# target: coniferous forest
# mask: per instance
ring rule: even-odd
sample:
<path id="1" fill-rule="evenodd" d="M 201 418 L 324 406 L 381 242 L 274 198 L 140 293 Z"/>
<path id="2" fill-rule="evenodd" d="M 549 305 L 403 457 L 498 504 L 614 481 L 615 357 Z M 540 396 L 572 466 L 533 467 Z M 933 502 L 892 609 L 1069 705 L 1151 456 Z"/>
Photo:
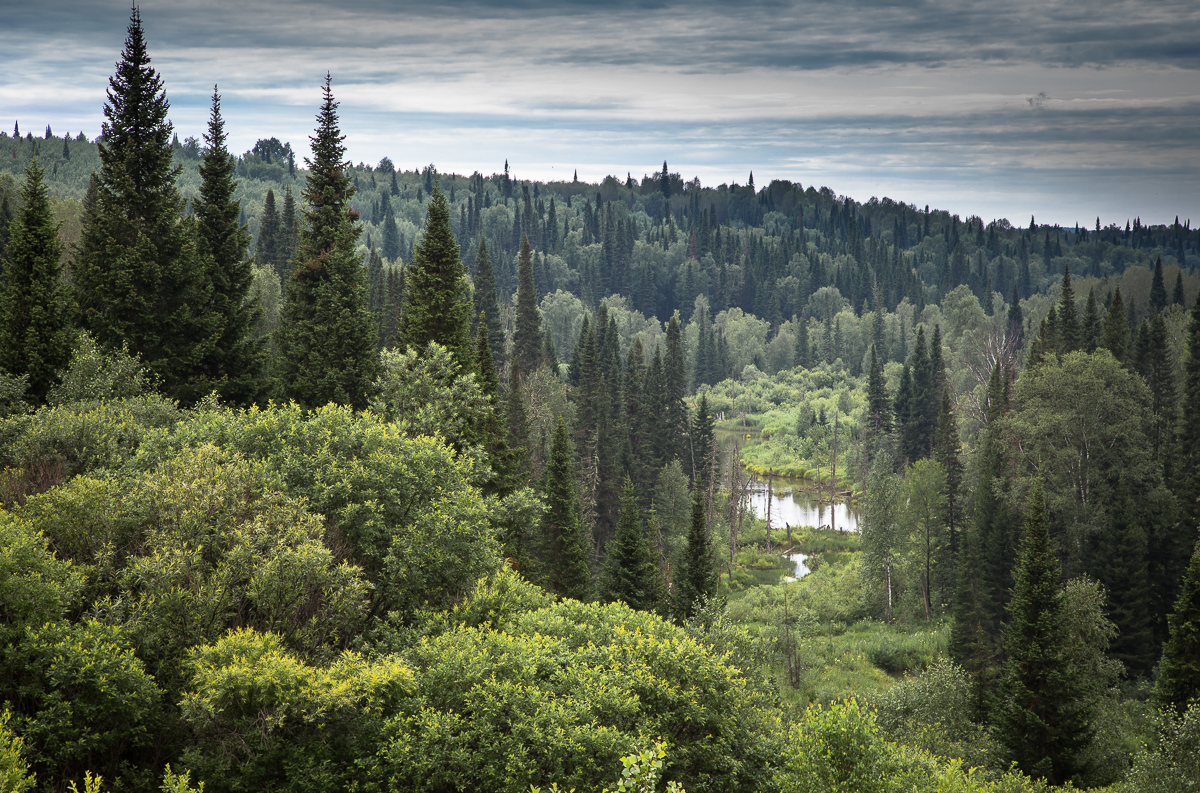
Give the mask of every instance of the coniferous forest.
<path id="1" fill-rule="evenodd" d="M 231 153 L 217 85 L 205 133 L 180 140 L 136 7 L 109 85 L 100 137 L 0 132 L 0 791 L 780 791 L 1196 791 L 1200 782 L 1200 233 L 1185 222 L 1021 226 L 784 181 L 706 186 L 669 169 L 593 183 L 527 181 L 509 168 L 465 176 L 384 158 L 376 165 L 349 163 L 334 74 L 312 90 L 315 121 L 307 159 L 274 137 Z M 751 507 L 752 495 L 785 486 L 820 506 L 849 508 L 857 525 L 791 525 Z"/>

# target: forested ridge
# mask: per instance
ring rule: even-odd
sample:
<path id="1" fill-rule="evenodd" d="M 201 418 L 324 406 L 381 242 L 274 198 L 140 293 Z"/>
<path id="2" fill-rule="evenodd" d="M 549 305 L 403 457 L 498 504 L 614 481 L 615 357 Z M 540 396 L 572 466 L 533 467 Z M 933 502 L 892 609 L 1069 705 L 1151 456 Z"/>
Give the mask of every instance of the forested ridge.
<path id="1" fill-rule="evenodd" d="M 553 183 L 522 179 L 508 167 L 489 176 L 440 173 L 435 165 L 350 164 L 332 74 L 320 88 L 309 159 L 273 137 L 231 154 L 217 85 L 205 134 L 180 140 L 135 7 L 109 89 L 100 137 L 0 132 L 0 790 L 461 790 L 1032 791 L 1055 787 L 1190 791 L 1200 783 L 1200 233 L 1185 222 L 1020 226 L 783 181 L 707 186 L 670 171 Z M 859 528 L 786 525 L 748 507 L 764 483 L 856 509 Z"/>

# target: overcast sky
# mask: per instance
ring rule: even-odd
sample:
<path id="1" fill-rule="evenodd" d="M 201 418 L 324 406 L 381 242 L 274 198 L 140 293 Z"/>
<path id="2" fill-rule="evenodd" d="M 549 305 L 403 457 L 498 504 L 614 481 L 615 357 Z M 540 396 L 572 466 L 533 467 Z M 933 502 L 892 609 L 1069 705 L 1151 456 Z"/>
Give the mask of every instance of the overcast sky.
<path id="1" fill-rule="evenodd" d="M 865 200 L 878 196 L 990 219 L 1087 224 L 1200 218 L 1200 4 L 1195 0 L 980 2 L 976 0 L 821 2 L 480 2 L 409 3 L 360 0 L 349 3 L 148 0 L 140 5 L 151 56 L 164 79 L 179 136 L 202 135 L 213 83 L 219 84 L 232 149 L 247 151 L 259 137 L 278 137 L 306 155 L 325 71 L 331 71 L 351 159 L 373 163 L 386 154 L 405 170 L 433 162 L 443 171 L 494 173 L 508 160 L 518 178 L 598 178 L 670 168 L 707 185 L 784 178 Z M 122 48 L 130 7 L 119 0 L 0 2 L 0 125 L 20 120 L 22 130 L 99 134 L 106 83 Z"/>

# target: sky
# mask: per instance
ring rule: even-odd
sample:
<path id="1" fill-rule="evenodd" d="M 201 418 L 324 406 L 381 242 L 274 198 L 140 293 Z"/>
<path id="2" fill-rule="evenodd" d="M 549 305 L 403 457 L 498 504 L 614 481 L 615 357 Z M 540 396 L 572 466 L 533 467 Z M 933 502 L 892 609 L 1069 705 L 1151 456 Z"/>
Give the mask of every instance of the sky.
<path id="1" fill-rule="evenodd" d="M 499 172 L 506 159 L 517 178 L 601 180 L 606 174 L 643 176 L 663 166 L 708 185 L 785 179 L 866 201 L 873 196 L 1014 223 L 1102 224 L 1200 219 L 1200 3 L 1195 0 L 1009 0 L 895 0 L 719 2 L 484 0 L 415 3 L 360 0 L 351 3 L 149 0 L 139 5 L 152 61 L 163 77 L 179 137 L 203 135 L 213 86 L 218 84 L 232 151 L 246 151 L 260 138 L 278 137 L 306 155 L 326 71 L 331 73 L 350 160 L 373 164 L 386 155 L 407 171 L 433 162 L 442 172 Z M 106 86 L 124 42 L 130 6 L 118 0 L 0 0 L 0 129 L 19 119 L 22 131 L 99 134 Z"/>

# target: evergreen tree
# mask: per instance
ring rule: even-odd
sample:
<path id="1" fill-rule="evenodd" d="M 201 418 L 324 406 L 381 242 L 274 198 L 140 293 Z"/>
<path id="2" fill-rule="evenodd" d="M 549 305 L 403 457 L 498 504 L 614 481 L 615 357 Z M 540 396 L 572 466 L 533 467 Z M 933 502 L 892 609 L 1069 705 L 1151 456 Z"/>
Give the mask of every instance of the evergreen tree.
<path id="1" fill-rule="evenodd" d="M 808 325 L 807 321 L 801 320 L 798 324 L 796 335 L 796 343 L 793 358 L 793 366 L 808 368 L 811 364 L 811 359 L 808 335 Z"/>
<path id="2" fill-rule="evenodd" d="M 1013 296 L 1008 310 L 1007 319 L 1010 336 L 1016 339 L 1018 346 L 1022 343 L 1023 339 L 1024 323 L 1023 313 L 1020 307 L 1018 291 L 1016 286 L 1014 286 Z"/>
<path id="3" fill-rule="evenodd" d="M 522 483 L 527 479 L 529 472 L 528 460 L 530 447 L 527 412 L 522 391 L 522 379 L 519 361 L 514 358 L 510 364 L 510 379 L 505 401 L 509 446 L 514 457 L 514 461 L 511 467 L 514 477 Z"/>
<path id="4" fill-rule="evenodd" d="M 522 237 L 518 269 L 518 288 L 515 325 L 513 335 L 514 359 L 519 360 L 523 370 L 533 372 L 537 368 L 542 357 L 541 331 L 537 295 L 533 279 L 532 257 L 528 237 L 524 235 Z"/>
<path id="5" fill-rule="evenodd" d="M 682 333 L 678 318 L 672 315 L 666 331 L 666 355 L 664 361 L 664 399 L 662 419 L 664 432 L 662 447 L 665 462 L 675 459 L 687 460 L 688 411 L 684 399 L 686 395 L 686 360 L 682 345 Z"/>
<path id="6" fill-rule="evenodd" d="M 259 223 L 259 233 L 255 248 L 255 259 L 259 266 L 272 269 L 283 281 L 286 276 L 286 264 L 281 255 L 281 236 L 283 232 L 279 212 L 276 206 L 276 200 L 273 190 L 268 189 Z"/>
<path id="7" fill-rule="evenodd" d="M 1089 353 L 1094 352 L 1101 341 L 1101 321 L 1095 296 L 1094 289 L 1089 289 L 1088 298 L 1081 327 L 1080 348 Z"/>
<path id="8" fill-rule="evenodd" d="M 399 262 L 401 255 L 401 243 L 399 230 L 392 211 L 389 207 L 383 220 L 382 229 L 382 255 L 392 262 Z"/>
<path id="9" fill-rule="evenodd" d="M 290 184 L 285 187 L 284 203 L 280 219 L 280 230 L 278 258 L 280 268 L 279 272 L 281 279 L 285 284 L 290 271 L 290 266 L 298 249 L 299 241 L 299 220 L 296 212 L 293 192 Z"/>
<path id="10" fill-rule="evenodd" d="M 877 437 L 889 435 L 891 431 L 891 401 L 888 395 L 882 367 L 879 362 L 877 355 L 876 345 L 872 344 L 867 389 L 869 430 Z"/>
<path id="11" fill-rule="evenodd" d="M 234 161 L 227 149 L 219 96 L 214 88 L 210 117 L 199 171 L 201 178 L 199 200 L 193 203 L 197 223 L 198 245 L 206 276 L 205 292 L 210 297 L 205 319 L 215 343 L 206 346 L 207 355 L 198 363 L 198 370 L 226 401 L 242 405 L 251 404 L 259 391 L 261 375 L 268 362 L 264 341 L 252 337 L 262 309 L 256 300 L 248 300 L 253 279 L 253 263 L 248 255 L 250 236 L 248 229 L 239 223 L 240 202 L 235 199 Z"/>
<path id="12" fill-rule="evenodd" d="M 932 448 L 940 399 L 934 393 L 934 375 L 923 326 L 918 326 L 916 344 L 911 357 L 911 392 L 908 404 L 908 412 L 904 425 L 904 453 L 910 462 L 928 457 Z"/>
<path id="13" fill-rule="evenodd" d="M 1161 256 L 1159 256 L 1156 261 L 1149 298 L 1150 307 L 1157 312 L 1162 311 L 1167 306 L 1167 294 L 1164 281 Z"/>
<path id="14" fill-rule="evenodd" d="M 1183 282 L 1182 277 L 1182 266 L 1177 272 L 1177 277 L 1173 291 L 1172 298 L 1172 303 L 1181 307 L 1185 305 L 1185 299 Z"/>
<path id="15" fill-rule="evenodd" d="M 605 549 L 606 557 L 599 590 L 599 599 L 605 602 L 621 601 L 638 610 L 660 610 L 665 599 L 665 588 L 657 562 L 639 512 L 637 497 L 631 479 L 627 476 L 624 483 L 615 534 Z"/>
<path id="16" fill-rule="evenodd" d="M 936 426 L 936 419 L 940 403 L 940 396 L 946 386 L 946 374 L 942 351 L 942 337 L 940 331 L 940 324 L 936 324 L 933 336 L 930 345 L 930 366 L 932 373 L 932 389 L 930 393 L 931 405 L 928 411 Z"/>
<path id="17" fill-rule="evenodd" d="M 499 381 L 486 334 L 487 320 L 485 315 L 480 322 L 485 331 L 476 335 L 476 362 L 474 367 L 481 389 L 487 397 L 493 408 L 487 415 L 481 428 L 493 471 L 493 476 L 482 488 L 487 494 L 506 495 L 521 485 L 517 468 L 518 459 L 509 447 L 507 424 L 500 404 Z"/>
<path id="18" fill-rule="evenodd" d="M 1128 341 L 1130 336 L 1130 332 L 1122 297 L 1119 286 L 1117 287 L 1104 322 L 1103 334 L 1099 345 L 1109 350 L 1118 361 L 1125 363 L 1127 359 Z"/>
<path id="19" fill-rule="evenodd" d="M 1058 313 L 1059 323 L 1059 330 L 1056 348 L 1061 355 L 1080 349 L 1080 329 L 1074 294 L 1069 271 L 1069 265 L 1064 264 L 1064 272 L 1061 289 L 1061 296 Z"/>
<path id="20" fill-rule="evenodd" d="M 1139 675 L 1147 673 L 1154 661 L 1149 603 L 1149 585 L 1146 560 L 1147 552 L 1146 538 L 1137 522 L 1131 519 L 1131 506 L 1122 486 L 1106 525 L 1100 534 L 1098 547 L 1092 559 L 1090 574 L 1103 585 L 1108 595 L 1108 613 L 1119 632 L 1110 646 L 1109 655 L 1122 662 L 1130 673 Z"/>
<path id="21" fill-rule="evenodd" d="M 172 166 L 172 125 L 167 119 L 169 108 L 161 77 L 150 64 L 138 9 L 134 6 L 122 56 L 110 81 L 99 153 L 101 164 L 90 209 L 84 215 L 79 251 L 71 270 L 82 323 L 104 347 L 119 348 L 124 344 L 160 378 L 169 395 L 180 394 L 212 342 L 197 311 L 210 300 L 202 290 L 204 269 L 198 260 L 191 224 L 181 221 L 183 204 L 175 184 L 180 168 Z"/>
<path id="22" fill-rule="evenodd" d="M 692 514 L 684 558 L 675 581 L 675 613 L 679 619 L 685 620 L 694 615 L 704 598 L 715 597 L 719 584 L 714 554 L 706 520 L 703 483 L 699 482 L 693 491 Z"/>
<path id="23" fill-rule="evenodd" d="M 1184 538 L 1184 548 L 1195 543 L 1200 524 L 1200 408 L 1200 348 L 1200 293 L 1191 312 L 1191 319 L 1188 331 L 1188 355 L 1186 359 L 1183 387 L 1183 403 L 1186 407 L 1183 411 L 1178 433 L 1179 460 L 1177 465 L 1176 490 L 1181 508 L 1181 527 Z"/>
<path id="24" fill-rule="evenodd" d="M 472 331 L 477 332 L 475 325 L 486 319 L 486 335 L 493 359 L 501 367 L 505 358 L 505 333 L 501 324 L 495 277 L 484 239 L 481 234 L 474 267 L 475 277 L 473 298 L 475 303 L 475 314 Z"/>
<path id="25" fill-rule="evenodd" d="M 961 443 L 956 420 L 952 407 L 948 388 L 943 388 L 935 444 L 935 458 L 942 466 L 945 472 L 946 492 L 946 511 L 945 516 L 952 559 L 956 562 L 960 544 L 959 536 L 962 526 L 962 502 L 961 489 L 963 474 L 963 468 L 960 455 Z"/>
<path id="26" fill-rule="evenodd" d="M 435 181 L 428 205 L 425 229 L 406 273 L 406 288 L 403 333 L 406 344 L 418 350 L 424 350 L 430 341 L 435 341 L 449 349 L 458 361 L 469 367 L 473 358 L 469 334 L 470 319 L 466 275 L 460 259 L 459 247 L 451 230 L 448 206 L 439 184 Z"/>
<path id="27" fill-rule="evenodd" d="M 378 251 L 371 242 L 369 249 L 367 271 L 368 293 L 368 306 L 377 323 L 381 322 L 386 296 L 385 292 L 386 288 L 383 261 Z"/>
<path id="28" fill-rule="evenodd" d="M 26 166 L 21 208 L 11 227 L 0 297 L 0 367 L 15 375 L 28 375 L 27 393 L 40 404 L 70 359 L 72 335 L 70 295 L 61 273 L 61 249 L 42 169 L 35 158 Z"/>
<path id="29" fill-rule="evenodd" d="M 587 560 L 587 544 L 583 529 L 572 461 L 573 456 L 569 446 L 565 424 L 560 416 L 557 423 L 541 486 L 546 509 L 541 522 L 537 548 L 543 569 L 541 584 L 550 591 L 562 597 L 586 601 L 591 593 L 591 575 Z"/>
<path id="30" fill-rule="evenodd" d="M 1194 550 L 1177 599 L 1173 613 L 1168 618 L 1170 637 L 1164 648 L 1155 697 L 1160 706 L 1183 713 L 1190 703 L 1200 701 L 1200 543 Z"/>
<path id="31" fill-rule="evenodd" d="M 1080 694 L 1084 686 L 1083 671 L 1063 659 L 1071 637 L 1064 609 L 1064 592 L 1059 581 L 1060 567 L 1050 543 L 1041 481 L 1035 481 L 1029 497 L 1028 515 L 1009 608 L 1010 621 L 1004 632 L 1006 659 L 1001 679 L 997 713 L 992 725 L 995 737 L 1023 772 L 1035 777 L 1045 777 L 1052 785 L 1064 784 L 1077 772 L 1076 756 L 1091 738 L 1091 712 Z"/>
<path id="32" fill-rule="evenodd" d="M 1177 394 L 1174 379 L 1173 357 L 1170 352 L 1167 329 L 1162 313 L 1158 312 L 1144 322 L 1138 334 L 1136 368 L 1149 387 L 1152 397 L 1150 408 L 1152 418 L 1150 432 L 1155 455 L 1165 466 L 1164 476 L 1169 482 L 1173 477 L 1171 454 L 1166 453 L 1170 447 L 1174 428 Z"/>
<path id="33" fill-rule="evenodd" d="M 711 481 L 715 465 L 715 434 L 713 417 L 708 413 L 707 394 L 702 394 L 695 414 L 692 419 L 692 428 L 689 434 L 692 450 L 692 478 L 693 484 L 700 481 Z"/>
<path id="34" fill-rule="evenodd" d="M 331 90 L 331 78 L 327 73 L 316 134 L 310 138 L 313 154 L 306 179 L 305 196 L 308 206 L 283 309 L 279 333 L 279 378 L 283 396 L 311 409 L 333 401 L 365 409 L 378 366 L 375 325 L 368 309 L 368 293 L 364 270 L 354 249 L 361 228 L 352 220 L 350 200 L 355 190 L 351 179 L 345 175 L 351 164 L 342 160 L 345 149 L 338 125 L 337 106 Z M 421 339 L 422 350 L 430 339 Z"/>

